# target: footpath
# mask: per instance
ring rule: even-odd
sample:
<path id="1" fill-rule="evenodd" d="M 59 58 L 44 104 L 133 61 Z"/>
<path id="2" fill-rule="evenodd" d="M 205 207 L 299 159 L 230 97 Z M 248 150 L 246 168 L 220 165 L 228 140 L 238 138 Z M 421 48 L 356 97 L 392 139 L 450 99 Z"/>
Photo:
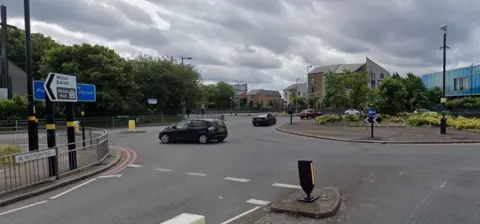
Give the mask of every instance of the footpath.
<path id="1" fill-rule="evenodd" d="M 57 179 L 53 178 L 44 182 L 28 187 L 9 192 L 1 192 L 4 190 L 0 188 L 0 207 L 20 201 L 25 199 L 31 197 L 45 193 L 52 190 L 57 189 L 76 182 L 83 180 L 87 178 L 101 173 L 115 166 L 118 162 L 122 160 L 122 153 L 120 149 L 116 147 L 110 146 L 109 149 L 109 154 L 105 160 L 102 163 L 94 165 L 88 167 L 68 174 Z M 5 170 L 0 170 L 0 186 L 2 186 L 2 180 L 5 180 L 9 172 Z M 35 175 L 48 175 L 45 173 L 38 173 Z"/>
<path id="2" fill-rule="evenodd" d="M 291 134 L 329 140 L 352 142 L 371 143 L 396 144 L 424 144 L 447 143 L 480 143 L 480 134 L 478 133 L 450 128 L 447 129 L 447 134 L 443 135 L 439 133 L 439 127 L 420 127 L 398 126 L 393 127 L 379 126 L 374 127 L 374 137 L 372 140 L 370 125 L 366 125 L 362 127 L 353 127 L 338 125 L 321 125 L 313 124 L 313 120 L 303 120 L 292 124 L 286 124 L 276 127 L 278 131 Z"/>

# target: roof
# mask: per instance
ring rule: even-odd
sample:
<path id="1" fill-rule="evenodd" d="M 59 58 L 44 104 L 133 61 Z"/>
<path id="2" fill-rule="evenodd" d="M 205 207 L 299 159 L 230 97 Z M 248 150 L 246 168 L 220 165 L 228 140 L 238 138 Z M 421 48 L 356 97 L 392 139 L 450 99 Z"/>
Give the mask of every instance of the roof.
<path id="1" fill-rule="evenodd" d="M 281 95 L 279 91 L 275 90 L 256 89 L 249 91 L 247 95 L 255 95 L 261 92 L 263 92 L 263 95 L 266 96 L 277 97 L 281 97 Z"/>
<path id="2" fill-rule="evenodd" d="M 365 64 L 360 64 L 354 63 L 356 64 L 339 64 L 324 66 L 320 67 L 316 67 L 316 68 L 309 72 L 309 74 L 326 73 L 330 71 L 334 73 L 343 73 L 344 70 L 356 71 L 357 70 L 362 66 Z"/>
<path id="3" fill-rule="evenodd" d="M 307 83 L 298 83 L 293 84 L 284 89 L 284 91 L 292 90 L 296 90 L 301 88 L 305 88 L 306 90 Z"/>
<path id="4" fill-rule="evenodd" d="M 234 94 L 236 96 L 240 96 L 245 93 L 247 92 L 245 91 L 235 91 Z"/>
<path id="5" fill-rule="evenodd" d="M 279 91 L 275 90 L 263 90 L 263 92 L 264 96 L 279 97 L 281 97 L 281 95 Z"/>
<path id="6" fill-rule="evenodd" d="M 259 93 L 262 89 L 253 89 L 255 90 L 251 90 L 246 94 L 249 95 L 255 95 Z"/>

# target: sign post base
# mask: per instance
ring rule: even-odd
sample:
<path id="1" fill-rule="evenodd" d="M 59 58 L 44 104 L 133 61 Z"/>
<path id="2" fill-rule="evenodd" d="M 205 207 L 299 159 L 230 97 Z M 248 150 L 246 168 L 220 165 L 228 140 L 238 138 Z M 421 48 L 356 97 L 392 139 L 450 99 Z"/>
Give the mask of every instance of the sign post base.
<path id="1" fill-rule="evenodd" d="M 318 199 L 320 198 L 318 196 L 314 196 L 308 195 L 303 197 L 302 197 L 298 199 L 296 199 L 300 202 L 311 203 L 317 200 Z"/>

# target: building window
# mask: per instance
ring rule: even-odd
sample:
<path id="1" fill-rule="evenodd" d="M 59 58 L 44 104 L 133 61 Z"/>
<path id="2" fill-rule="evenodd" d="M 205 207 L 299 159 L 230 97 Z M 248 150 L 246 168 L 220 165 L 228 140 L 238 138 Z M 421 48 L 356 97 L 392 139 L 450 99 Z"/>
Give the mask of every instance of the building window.
<path id="1" fill-rule="evenodd" d="M 464 77 L 460 78 L 455 78 L 454 81 L 454 90 L 457 91 L 461 91 L 468 90 L 469 88 L 469 78 L 467 77 Z"/>
<path id="2" fill-rule="evenodd" d="M 375 88 L 376 87 L 375 83 L 376 85 L 375 80 L 372 80 L 371 83 L 371 88 Z"/>
<path id="3" fill-rule="evenodd" d="M 384 78 L 384 74 L 382 72 L 380 75 L 381 80 L 382 79 Z"/>
<path id="4" fill-rule="evenodd" d="M 311 87 L 311 92 L 314 93 L 315 92 L 315 88 L 313 87 Z"/>

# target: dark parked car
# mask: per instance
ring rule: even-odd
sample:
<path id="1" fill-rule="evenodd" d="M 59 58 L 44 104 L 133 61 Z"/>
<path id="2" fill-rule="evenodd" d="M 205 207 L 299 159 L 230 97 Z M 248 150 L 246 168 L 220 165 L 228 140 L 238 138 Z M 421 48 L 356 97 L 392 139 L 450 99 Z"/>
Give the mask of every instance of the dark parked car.
<path id="1" fill-rule="evenodd" d="M 264 115 L 259 115 L 253 118 L 252 120 L 253 126 L 261 125 L 265 125 L 268 126 L 274 124 L 276 124 L 276 117 L 271 114 L 262 114 Z"/>
<path id="2" fill-rule="evenodd" d="M 212 140 L 216 140 L 219 142 L 223 142 L 228 135 L 228 131 L 226 125 L 223 121 L 215 119 L 194 119 L 190 120 L 185 120 L 181 121 L 163 129 L 159 134 L 159 138 L 163 143 L 167 143 L 183 141 L 190 142 L 198 142 L 202 144 L 205 144 Z"/>
<path id="3" fill-rule="evenodd" d="M 322 112 L 318 112 L 312 109 L 308 109 L 306 110 L 305 110 L 300 113 L 300 117 L 303 121 L 303 119 L 315 118 L 324 114 Z"/>

